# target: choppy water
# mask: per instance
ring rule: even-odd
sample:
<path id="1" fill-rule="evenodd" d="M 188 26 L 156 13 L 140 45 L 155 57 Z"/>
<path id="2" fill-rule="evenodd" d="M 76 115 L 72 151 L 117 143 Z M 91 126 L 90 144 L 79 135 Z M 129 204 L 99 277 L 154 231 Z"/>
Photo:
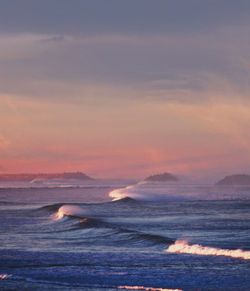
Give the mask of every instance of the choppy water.
<path id="1" fill-rule="evenodd" d="M 0 290 L 123 290 L 134 288 L 141 290 L 161 290 L 168 289 L 191 290 L 250 290 L 250 189 L 224 189 L 220 190 L 209 187 L 188 186 L 181 186 L 168 188 L 164 185 L 152 184 L 148 186 L 135 186 L 121 190 L 114 190 L 115 186 L 99 185 L 87 185 L 75 188 L 72 185 L 68 187 L 38 188 L 16 187 L 0 188 Z M 122 199 L 112 201 L 110 196 Z"/>

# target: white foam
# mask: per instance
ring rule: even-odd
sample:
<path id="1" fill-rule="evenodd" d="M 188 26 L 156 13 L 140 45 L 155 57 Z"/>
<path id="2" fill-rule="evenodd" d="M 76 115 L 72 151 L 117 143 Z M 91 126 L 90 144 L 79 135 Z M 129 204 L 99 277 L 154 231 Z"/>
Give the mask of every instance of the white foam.
<path id="1" fill-rule="evenodd" d="M 62 205 L 58 210 L 55 216 L 56 221 L 57 220 L 61 219 L 65 216 L 77 216 L 82 217 L 84 215 L 84 211 L 81 207 L 73 205 Z"/>
<path id="2" fill-rule="evenodd" d="M 11 275 L 7 274 L 0 274 L 0 280 L 5 280 L 11 277 Z"/>
<path id="3" fill-rule="evenodd" d="M 128 186 L 124 188 L 119 188 L 114 190 L 109 193 L 109 197 L 113 198 L 112 199 L 112 201 L 120 200 L 127 197 L 132 197 L 130 196 L 131 194 L 132 189 L 133 191 L 134 186 Z"/>
<path id="4" fill-rule="evenodd" d="M 233 250 L 216 248 L 212 247 L 208 247 L 197 244 L 190 245 L 187 241 L 177 240 L 174 244 L 170 245 L 166 251 L 170 253 L 185 254 L 190 254 L 208 256 L 224 256 L 228 257 L 237 258 L 248 260 L 250 260 L 250 251 L 244 251 L 240 249 Z"/>

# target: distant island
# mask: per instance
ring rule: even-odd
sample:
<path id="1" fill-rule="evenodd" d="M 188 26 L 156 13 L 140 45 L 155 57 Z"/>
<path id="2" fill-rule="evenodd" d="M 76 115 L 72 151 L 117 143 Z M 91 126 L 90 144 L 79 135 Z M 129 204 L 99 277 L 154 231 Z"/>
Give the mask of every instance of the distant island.
<path id="1" fill-rule="evenodd" d="M 35 180 L 42 179 L 40 180 L 53 179 L 62 179 L 89 180 L 95 180 L 82 172 L 66 172 L 64 173 L 51 173 L 53 174 L 47 173 L 25 174 L 0 174 L 0 181 L 18 181 L 29 182 Z"/>
<path id="2" fill-rule="evenodd" d="M 216 185 L 223 186 L 234 186 L 240 185 L 238 186 L 244 185 L 242 186 L 249 185 L 250 185 L 250 175 L 244 174 L 234 174 L 236 175 L 227 176 L 225 177 L 221 180 L 216 183 Z"/>
<path id="3" fill-rule="evenodd" d="M 161 182 L 177 182 L 178 180 L 178 178 L 172 174 L 170 173 L 162 173 L 160 174 L 152 175 L 144 179 L 144 181 Z"/>

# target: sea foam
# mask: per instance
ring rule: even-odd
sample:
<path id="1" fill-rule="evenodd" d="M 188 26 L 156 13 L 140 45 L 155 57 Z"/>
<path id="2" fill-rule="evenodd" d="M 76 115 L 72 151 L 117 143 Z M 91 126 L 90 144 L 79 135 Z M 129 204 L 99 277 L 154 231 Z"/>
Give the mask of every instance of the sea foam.
<path id="1" fill-rule="evenodd" d="M 0 274 L 0 280 L 5 280 L 11 277 L 11 275 L 7 274 Z"/>
<path id="2" fill-rule="evenodd" d="M 55 219 L 58 220 L 59 220 L 66 216 L 83 217 L 84 213 L 83 214 L 84 210 L 81 207 L 73 205 L 64 205 L 60 207 L 55 215 Z"/>
<path id="3" fill-rule="evenodd" d="M 250 251 L 246 251 L 239 249 L 233 250 L 216 248 L 212 247 L 203 246 L 198 244 L 194 244 L 192 245 L 185 241 L 179 240 L 177 240 L 174 244 L 170 245 L 167 249 L 166 252 L 170 253 L 185 254 L 190 254 L 208 256 L 223 256 L 248 260 L 250 259 Z"/>

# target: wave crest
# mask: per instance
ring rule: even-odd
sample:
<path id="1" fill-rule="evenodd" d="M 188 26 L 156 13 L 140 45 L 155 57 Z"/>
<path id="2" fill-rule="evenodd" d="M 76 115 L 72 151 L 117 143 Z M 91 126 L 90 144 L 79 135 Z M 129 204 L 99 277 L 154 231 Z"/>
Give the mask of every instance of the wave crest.
<path id="1" fill-rule="evenodd" d="M 84 218 L 83 215 L 84 215 L 83 210 L 81 207 L 73 205 L 64 205 L 60 207 L 55 215 L 55 217 L 57 220 L 61 219 L 66 216 L 82 218 Z"/>
<path id="2" fill-rule="evenodd" d="M 71 225 L 73 230 L 87 228 L 102 229 L 106 231 L 112 232 L 115 240 L 117 239 L 121 244 L 122 240 L 125 243 L 129 242 L 134 243 L 147 243 L 151 245 L 164 244 L 164 245 L 173 243 L 174 241 L 172 239 L 160 235 L 147 233 L 125 228 L 118 224 L 105 221 L 99 218 L 92 217 L 86 216 L 86 212 L 87 211 L 76 205 L 62 205 L 58 210 L 53 216 L 53 220 L 60 220 L 66 217 L 73 220 L 77 219 L 79 223 Z"/>
<path id="3" fill-rule="evenodd" d="M 177 240 L 176 242 L 168 247 L 166 251 L 169 253 L 186 254 L 202 255 L 207 256 L 224 256 L 228 257 L 237 258 L 248 260 L 250 260 L 250 251 L 244 251 L 240 249 L 232 250 L 216 248 L 212 247 L 208 247 L 197 244 L 190 245 L 187 241 Z"/>
<path id="4" fill-rule="evenodd" d="M 154 182 L 139 182 L 139 183 L 122 188 L 115 189 L 108 194 L 112 199 L 114 201 L 123 199 L 127 197 L 135 199 L 135 200 L 156 202 L 161 201 L 179 201 L 202 200 L 229 200 L 242 199 L 246 200 L 250 198 L 250 194 L 249 189 L 245 189 L 232 187 L 221 187 L 209 185 L 196 184 L 180 183 Z"/>
<path id="5" fill-rule="evenodd" d="M 0 274 L 0 280 L 5 280 L 11 277 L 11 275 L 7 274 Z"/>

